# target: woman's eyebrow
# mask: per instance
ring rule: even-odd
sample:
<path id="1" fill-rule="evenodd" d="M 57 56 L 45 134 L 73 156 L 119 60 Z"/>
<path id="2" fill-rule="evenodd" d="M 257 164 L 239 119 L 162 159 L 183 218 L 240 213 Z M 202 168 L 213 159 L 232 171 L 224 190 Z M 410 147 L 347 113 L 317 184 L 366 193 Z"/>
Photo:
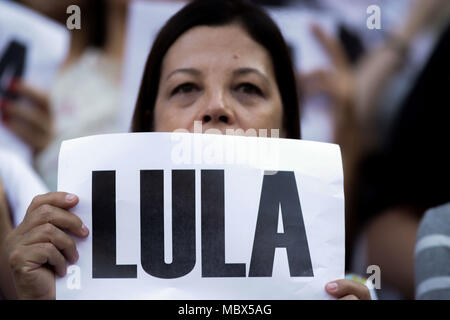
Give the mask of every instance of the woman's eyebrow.
<path id="1" fill-rule="evenodd" d="M 240 76 L 245 75 L 251 73 L 255 74 L 262 78 L 266 83 L 268 86 L 270 83 L 270 82 L 267 77 L 264 73 L 256 69 L 247 67 L 248 68 L 240 68 L 233 71 L 233 75 L 236 76 Z"/>
<path id="2" fill-rule="evenodd" d="M 197 76 L 201 75 L 201 71 L 197 70 L 199 69 L 189 68 L 179 68 L 181 69 L 177 69 L 170 73 L 166 78 L 167 81 L 171 76 L 172 76 L 177 73 L 187 73 L 192 75 Z"/>

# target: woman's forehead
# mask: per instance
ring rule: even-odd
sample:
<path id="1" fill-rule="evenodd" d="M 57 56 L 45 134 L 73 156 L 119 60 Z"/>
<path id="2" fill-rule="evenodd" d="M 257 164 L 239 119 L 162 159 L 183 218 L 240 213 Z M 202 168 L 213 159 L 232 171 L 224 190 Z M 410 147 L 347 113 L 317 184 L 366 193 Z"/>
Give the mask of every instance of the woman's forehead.
<path id="1" fill-rule="evenodd" d="M 189 68 L 204 69 L 212 67 L 217 69 L 253 68 L 270 76 L 273 74 L 272 65 L 269 54 L 265 48 L 251 38 L 245 30 L 239 24 L 232 24 L 223 26 L 198 26 L 191 29 L 178 38 L 168 51 L 163 62 L 163 74 L 168 74 L 179 68 Z"/>

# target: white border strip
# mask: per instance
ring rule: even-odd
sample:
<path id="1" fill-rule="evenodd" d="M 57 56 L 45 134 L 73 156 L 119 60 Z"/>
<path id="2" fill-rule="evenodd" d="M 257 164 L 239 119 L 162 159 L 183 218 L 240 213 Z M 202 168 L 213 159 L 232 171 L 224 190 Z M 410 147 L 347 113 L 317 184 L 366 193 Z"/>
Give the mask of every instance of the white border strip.
<path id="1" fill-rule="evenodd" d="M 432 234 L 434 235 L 429 235 L 422 238 L 417 242 L 415 250 L 415 255 L 417 255 L 422 251 L 426 249 L 437 247 L 448 247 L 450 250 L 450 237 L 445 235 L 437 234 Z"/>
<path id="2" fill-rule="evenodd" d="M 444 289 L 450 290 L 450 276 L 446 276 L 448 277 L 433 277 L 421 282 L 417 288 L 416 293 L 416 298 L 420 298 L 423 295 L 431 291 L 437 290 Z"/>

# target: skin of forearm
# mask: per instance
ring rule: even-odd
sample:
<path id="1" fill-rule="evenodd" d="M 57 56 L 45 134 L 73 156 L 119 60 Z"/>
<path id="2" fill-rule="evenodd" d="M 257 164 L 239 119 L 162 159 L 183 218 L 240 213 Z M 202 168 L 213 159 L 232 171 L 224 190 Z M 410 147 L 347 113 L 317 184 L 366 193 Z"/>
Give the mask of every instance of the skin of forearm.
<path id="1" fill-rule="evenodd" d="M 403 57 L 397 51 L 393 50 L 387 46 L 384 46 L 371 54 L 358 65 L 355 72 L 356 82 L 355 99 L 357 116 L 360 124 L 364 129 L 374 130 L 367 127 L 372 124 L 377 112 L 377 103 L 380 97 L 389 84 L 391 80 L 400 69 L 403 63 Z"/>
<path id="2" fill-rule="evenodd" d="M 414 299 L 414 252 L 417 232 L 420 221 L 420 215 L 421 209 L 405 206 L 399 206 L 387 210 L 381 214 L 370 223 L 367 229 L 367 243 L 368 265 L 379 265 L 381 272 L 381 278 L 382 284 L 387 284 L 399 290 L 406 299 Z"/>
<path id="3" fill-rule="evenodd" d="M 403 24 L 389 33 L 390 35 L 379 48 L 374 50 L 363 59 L 360 62 L 355 69 L 356 88 L 355 93 L 355 99 L 357 115 L 359 122 L 364 129 L 362 133 L 367 135 L 367 139 L 373 140 L 376 135 L 376 128 L 372 127 L 377 111 L 377 103 L 384 90 L 390 85 L 391 79 L 400 71 L 403 66 L 409 49 L 415 38 L 420 32 L 422 25 L 421 18 L 417 16 L 416 10 L 412 10 Z"/>
<path id="4" fill-rule="evenodd" d="M 9 216 L 8 211 L 8 207 L 3 193 L 1 183 L 0 186 L 0 291 L 4 298 L 9 299 L 16 299 L 17 297 L 11 272 L 9 268 L 7 249 L 6 247 L 5 240 L 7 236 L 12 229 L 12 225 Z"/>

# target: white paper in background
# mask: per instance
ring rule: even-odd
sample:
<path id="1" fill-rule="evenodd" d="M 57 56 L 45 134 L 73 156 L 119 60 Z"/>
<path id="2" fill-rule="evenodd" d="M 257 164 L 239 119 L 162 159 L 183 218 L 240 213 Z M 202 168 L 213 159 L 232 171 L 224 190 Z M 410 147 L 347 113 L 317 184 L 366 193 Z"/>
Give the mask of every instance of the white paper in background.
<path id="1" fill-rule="evenodd" d="M 129 130 L 132 116 L 140 85 L 141 80 L 147 58 L 154 40 L 165 22 L 180 9 L 185 3 L 167 3 L 155 1 L 135 1 L 130 4 L 127 29 L 127 37 L 123 70 L 123 80 L 124 92 L 122 100 L 123 104 L 123 112 L 120 118 L 120 127 L 124 130 Z M 303 9 L 291 8 L 285 9 L 267 8 L 268 12 L 279 26 L 288 44 L 292 49 L 296 67 L 304 72 L 308 72 L 320 68 L 326 68 L 330 65 L 328 58 L 318 42 L 314 39 L 310 27 L 313 22 L 323 27 L 325 31 L 334 34 L 335 26 L 335 20 L 332 16 Z"/>
<path id="2" fill-rule="evenodd" d="M 66 28 L 35 12 L 15 3 L 7 1 L 0 1 L 0 60 L 5 53 L 11 42 L 15 41 L 26 47 L 25 65 L 23 79 L 27 83 L 41 90 L 45 90 L 49 88 L 60 66 L 67 54 L 69 47 L 70 34 Z M 0 120 L 0 147 L 16 152 L 27 161 L 31 161 L 31 153 L 28 147 L 18 138 L 12 134 L 10 134 Z M 8 69 L 0 75 L 0 84 L 8 86 L 11 79 L 11 70 Z"/>
<path id="3" fill-rule="evenodd" d="M 344 262 L 345 248 L 343 176 L 340 150 L 337 145 L 296 140 L 181 133 L 132 133 L 86 137 L 62 142 L 59 162 L 58 190 L 77 194 L 80 202 L 72 209 L 90 229 L 90 234 L 85 240 L 75 239 L 80 257 L 75 266 L 71 266 L 67 275 L 56 280 L 56 299 L 304 299 L 330 299 L 324 288 L 328 281 L 344 278 Z M 148 274 L 141 265 L 140 212 L 140 170 L 164 170 L 165 262 L 171 263 L 171 172 L 178 169 L 195 170 L 196 263 L 191 272 L 174 279 L 162 279 Z M 289 171 L 295 180 L 297 190 L 291 198 L 299 199 L 301 210 L 296 210 L 294 216 L 304 221 L 305 231 L 297 234 L 306 235 L 311 261 L 313 276 L 291 276 L 285 248 L 276 248 L 271 277 L 248 277 L 264 175 L 267 171 Z M 115 171 L 116 221 L 116 265 L 137 265 L 137 279 L 93 278 L 93 242 L 92 209 L 93 171 Z M 202 169 L 224 170 L 225 263 L 245 263 L 245 277 L 202 277 L 201 196 Z M 284 204 L 278 217 L 277 233 L 283 233 L 288 226 L 281 224 Z M 215 189 L 217 185 L 207 185 L 208 190 Z"/>
<path id="4" fill-rule="evenodd" d="M 325 94 L 319 94 L 303 100 L 301 111 L 301 138 L 306 140 L 330 143 L 333 142 L 334 137 L 334 133 L 333 104 L 332 100 Z"/>
<path id="5" fill-rule="evenodd" d="M 46 193 L 49 191 L 31 166 L 23 160 L 20 156 L 13 152 L 0 148 L 0 180 L 4 187 L 10 208 L 13 215 L 14 228 L 21 223 L 31 202 L 35 196 Z"/>
<path id="6" fill-rule="evenodd" d="M 300 73 L 306 74 L 316 70 L 325 70 L 331 67 L 329 57 L 311 31 L 312 24 L 318 25 L 328 34 L 335 35 L 337 22 L 335 16 L 325 11 L 318 11 L 301 6 L 291 9 L 287 9 L 274 11 L 270 11 L 271 15 L 279 25 L 288 43 L 294 47 L 294 58 L 297 69 Z M 303 99 L 301 109 L 301 125 L 302 139 L 323 142 L 331 142 L 333 138 L 333 125 L 329 100 L 323 96 L 316 96 Z"/>

